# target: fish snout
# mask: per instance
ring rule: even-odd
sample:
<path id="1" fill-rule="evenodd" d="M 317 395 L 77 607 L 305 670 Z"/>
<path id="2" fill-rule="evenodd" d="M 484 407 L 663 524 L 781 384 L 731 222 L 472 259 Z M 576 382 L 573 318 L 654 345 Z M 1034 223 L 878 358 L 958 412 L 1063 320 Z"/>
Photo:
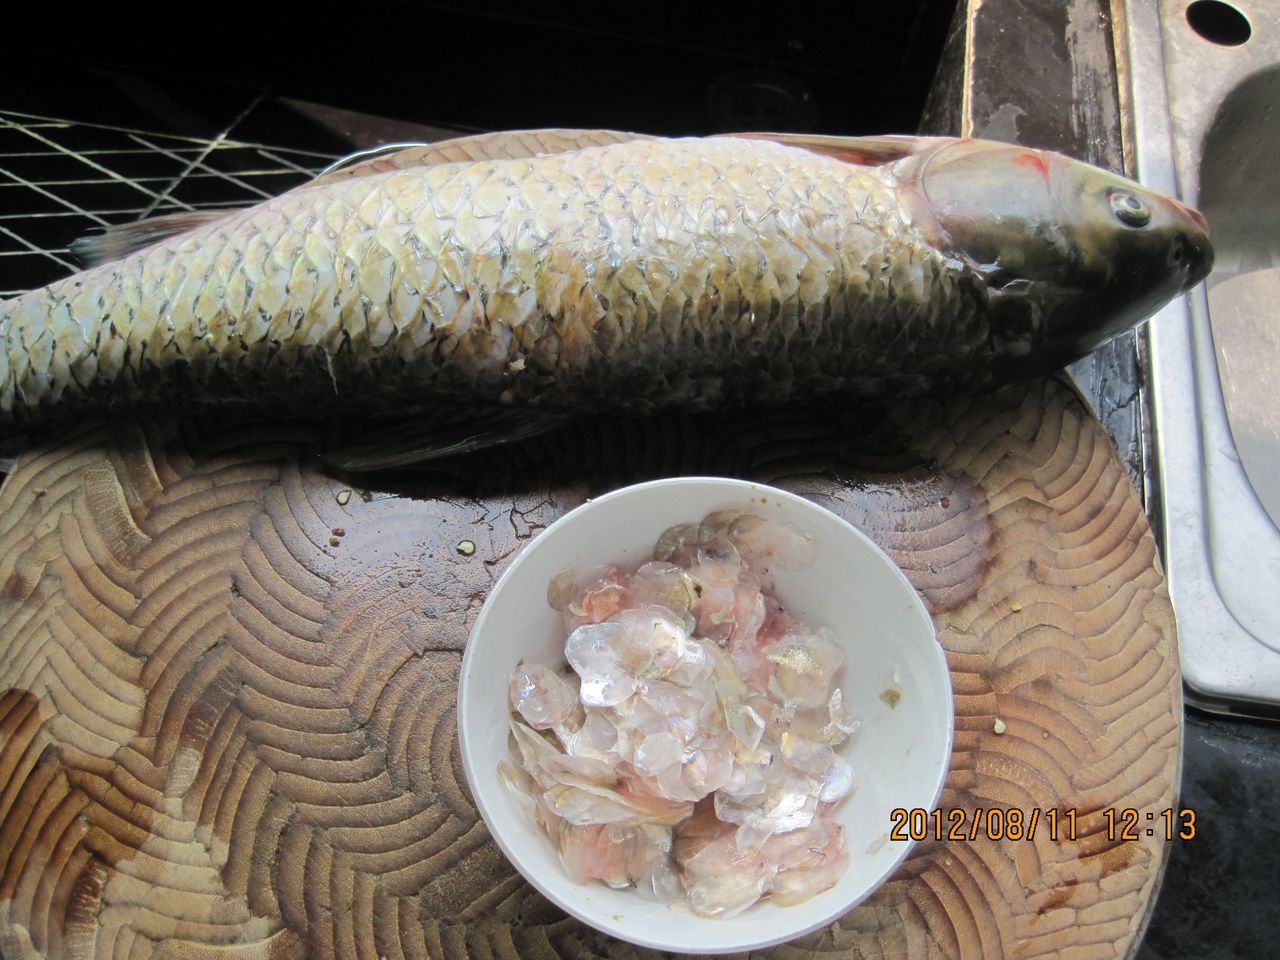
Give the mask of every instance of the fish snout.
<path id="1" fill-rule="evenodd" d="M 1197 238 L 1184 232 L 1175 236 L 1170 253 L 1170 264 L 1173 269 L 1184 272 L 1183 290 L 1189 290 L 1207 277 L 1212 269 L 1214 258 L 1213 250 L 1206 235 Z"/>
<path id="2" fill-rule="evenodd" d="M 1188 290 L 1206 278 L 1212 270 L 1214 259 L 1214 251 L 1210 240 L 1207 220 L 1200 212 L 1172 198 L 1166 199 L 1181 227 L 1174 234 L 1169 253 L 1169 265 L 1171 269 L 1183 274 L 1182 290 Z"/>

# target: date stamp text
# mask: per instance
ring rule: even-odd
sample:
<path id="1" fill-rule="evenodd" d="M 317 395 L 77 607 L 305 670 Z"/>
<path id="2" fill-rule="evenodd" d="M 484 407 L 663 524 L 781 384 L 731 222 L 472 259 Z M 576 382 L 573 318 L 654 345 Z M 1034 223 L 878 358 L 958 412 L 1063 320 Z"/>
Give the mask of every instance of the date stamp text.
<path id="1" fill-rule="evenodd" d="M 1134 842 L 1144 838 L 1192 840 L 1197 833 L 1196 812 L 1189 808 L 1142 811 L 1132 808 L 1110 808 L 1085 814 L 1073 808 L 1022 809 L 994 807 L 969 809 L 958 808 L 927 810 L 920 808 L 895 808 L 890 813 L 890 840 L 973 842 L 980 840 L 1034 841 L 1038 836 L 1054 842 L 1072 842 L 1085 835 L 1102 832 L 1110 842 Z"/>

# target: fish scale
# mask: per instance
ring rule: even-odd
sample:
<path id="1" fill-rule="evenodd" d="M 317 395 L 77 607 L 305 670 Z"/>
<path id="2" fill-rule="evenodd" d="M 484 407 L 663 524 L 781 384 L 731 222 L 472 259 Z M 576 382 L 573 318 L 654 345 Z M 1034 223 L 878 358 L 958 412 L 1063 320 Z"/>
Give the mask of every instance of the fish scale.
<path id="1" fill-rule="evenodd" d="M 245 402 L 305 412 L 407 413 L 449 404 L 499 403 L 626 412 L 750 403 L 768 405 L 836 392 L 861 393 L 991 381 L 985 367 L 1051 338 L 1062 291 L 1036 276 L 1037 297 L 1007 295 L 987 281 L 1001 263 L 1029 260 L 1013 245 L 994 264 L 968 254 L 970 220 L 952 216 L 969 194 L 951 199 L 946 150 L 954 151 L 972 179 L 973 151 L 1021 150 L 971 141 L 761 137 L 666 140 L 595 132 L 580 136 L 563 130 L 538 142 L 558 144 L 543 156 L 518 135 L 501 135 L 497 158 L 443 161 L 414 151 L 329 175 L 289 193 L 0 304 L 0 419 L 25 423 L 58 412 L 178 401 Z M 1057 157 L 1078 189 L 1127 180 Z M 1072 234 L 1051 218 L 1024 226 L 1033 266 L 1037 237 Z M 995 210 L 981 244 L 1022 228 Z M 1015 165 L 1003 154 L 991 161 L 1021 204 Z M 452 157 L 482 153 L 486 137 L 460 141 Z"/>

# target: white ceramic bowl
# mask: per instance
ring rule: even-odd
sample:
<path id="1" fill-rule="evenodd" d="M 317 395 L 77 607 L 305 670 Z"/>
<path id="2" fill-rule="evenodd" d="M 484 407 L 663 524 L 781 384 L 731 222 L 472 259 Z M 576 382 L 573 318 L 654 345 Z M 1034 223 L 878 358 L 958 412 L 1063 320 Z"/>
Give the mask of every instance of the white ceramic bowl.
<path id="1" fill-rule="evenodd" d="M 679 952 L 710 953 L 745 951 L 786 941 L 827 924 L 864 899 L 892 874 L 912 844 L 888 839 L 893 808 L 934 808 L 950 759 L 954 713 L 947 663 L 922 602 L 901 571 L 865 535 L 831 512 L 794 494 L 759 484 L 722 478 L 676 478 L 631 486 L 600 497 L 570 512 L 532 539 L 494 586 L 477 620 L 462 661 L 457 717 L 465 771 L 480 813 L 502 850 L 526 879 L 557 905 L 595 928 L 638 945 Z M 630 890 L 613 890 L 598 882 L 578 886 L 568 878 L 552 845 L 513 798 L 496 773 L 500 761 L 508 757 L 508 679 L 522 658 L 557 666 L 564 661 L 562 617 L 546 601 L 548 581 L 561 569 L 615 563 L 631 570 L 649 558 L 660 534 L 674 524 L 698 521 L 714 510 L 735 505 L 793 524 L 816 538 L 816 562 L 801 572 L 774 571 L 777 595 L 787 610 L 813 626 L 830 626 L 845 643 L 847 663 L 841 683 L 847 704 L 862 726 L 839 751 L 853 765 L 859 784 L 837 813 L 845 831 L 851 866 L 837 886 L 798 905 L 782 908 L 763 900 L 732 919 L 708 919 L 646 900 Z M 880 696 L 889 687 L 901 692 L 895 707 Z"/>

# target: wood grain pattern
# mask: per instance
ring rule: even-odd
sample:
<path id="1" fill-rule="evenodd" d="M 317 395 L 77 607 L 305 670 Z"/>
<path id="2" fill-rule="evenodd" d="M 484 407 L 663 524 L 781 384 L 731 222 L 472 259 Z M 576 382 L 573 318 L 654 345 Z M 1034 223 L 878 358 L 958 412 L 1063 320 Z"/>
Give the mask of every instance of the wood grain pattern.
<path id="1" fill-rule="evenodd" d="M 7 958 L 654 957 L 569 921 L 517 878 L 477 820 L 455 751 L 454 690 L 462 647 L 488 588 L 526 539 L 589 495 L 648 476 L 713 472 L 775 482 L 825 504 L 865 529 L 905 570 L 929 603 L 954 674 L 958 731 L 942 807 L 1079 810 L 1078 840 L 991 841 L 924 843 L 874 898 L 829 928 L 762 957 L 1124 957 L 1135 941 L 1164 866 L 1164 841 L 1107 842 L 1103 809 L 1173 806 L 1179 764 L 1181 702 L 1171 610 L 1150 534 L 1131 485 L 1098 424 L 1064 383 L 1053 378 L 988 396 L 894 408 L 574 424 L 552 435 L 375 484 L 325 474 L 314 454 L 327 438 L 320 425 L 197 420 L 90 426 L 26 454 L 0 493 L 0 955 Z"/>

